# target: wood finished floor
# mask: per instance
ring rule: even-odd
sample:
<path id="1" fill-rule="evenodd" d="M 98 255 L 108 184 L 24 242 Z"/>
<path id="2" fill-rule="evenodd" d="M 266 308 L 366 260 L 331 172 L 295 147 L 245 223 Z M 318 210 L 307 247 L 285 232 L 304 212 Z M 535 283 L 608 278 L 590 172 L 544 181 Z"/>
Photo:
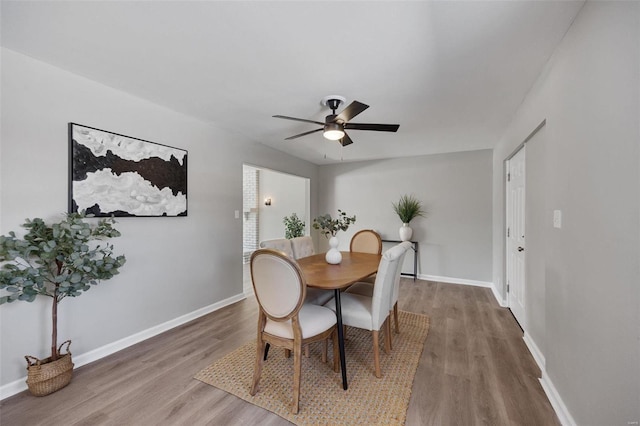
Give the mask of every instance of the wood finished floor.
<path id="1" fill-rule="evenodd" d="M 46 397 L 34 397 L 24 392 L 0 402 L 0 422 L 1 426 L 18 425 L 284 425 L 290 424 L 274 414 L 245 402 L 234 396 L 193 379 L 196 373 L 211 363 L 254 337 L 257 320 L 255 299 L 250 298 L 181 326 L 76 370 L 70 386 Z M 560 424 L 538 381 L 540 372 L 522 340 L 522 332 L 508 310 L 500 307 L 489 289 L 483 288 L 403 279 L 401 285 L 400 309 L 428 315 L 432 322 L 416 375 L 406 421 L 407 425 L 554 425 Z"/>

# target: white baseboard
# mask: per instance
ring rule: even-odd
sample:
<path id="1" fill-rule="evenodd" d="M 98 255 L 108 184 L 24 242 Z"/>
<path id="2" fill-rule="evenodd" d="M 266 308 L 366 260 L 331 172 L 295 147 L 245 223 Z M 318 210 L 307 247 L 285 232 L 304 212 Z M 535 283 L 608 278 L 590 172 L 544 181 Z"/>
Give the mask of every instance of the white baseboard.
<path id="1" fill-rule="evenodd" d="M 491 286 L 492 292 L 498 303 L 501 307 L 505 308 L 509 307 L 508 304 L 508 300 L 500 295 L 495 286 Z"/>
<path id="2" fill-rule="evenodd" d="M 418 279 L 445 283 L 476 286 L 481 287 L 490 288 L 499 305 L 502 307 L 507 307 L 506 300 L 502 299 L 500 295 L 495 287 L 494 283 L 482 281 L 458 278 L 439 276 L 422 274 L 418 274 Z"/>
<path id="3" fill-rule="evenodd" d="M 27 389 L 26 382 L 26 376 L 23 378 L 7 384 L 1 387 L 0 388 L 0 400 L 2 400 L 23 391 Z"/>
<path id="4" fill-rule="evenodd" d="M 560 422 L 563 426 L 577 426 L 577 424 L 570 413 L 552 382 L 544 369 L 542 372 L 542 378 L 539 379 L 540 383 L 557 415 Z"/>
<path id="5" fill-rule="evenodd" d="M 466 285 L 476 286 L 489 288 L 493 288 L 493 283 L 475 280 L 466 279 L 449 277 L 430 275 L 423 274 L 419 274 L 418 279 L 437 282 L 446 283 Z"/>
<path id="6" fill-rule="evenodd" d="M 237 302 L 246 298 L 245 294 L 239 294 L 215 303 L 140 332 L 90 351 L 73 357 L 75 368 L 82 366 L 105 357 L 140 342 L 205 315 Z M 0 387 L 0 400 L 4 399 L 27 389 L 26 380 L 26 375 L 25 377 Z"/>
<path id="7" fill-rule="evenodd" d="M 543 389 L 563 426 L 577 426 L 555 387 L 546 373 L 546 361 L 542 352 L 536 344 L 532 337 L 525 331 L 524 334 L 523 339 L 526 345 L 540 369 L 542 376 L 539 380 Z"/>
<path id="8" fill-rule="evenodd" d="M 545 366 L 546 362 L 543 354 L 538 347 L 535 342 L 529 334 L 525 330 L 524 334 L 523 339 L 526 345 L 533 357 L 541 371 L 544 372 L 546 367 Z"/>

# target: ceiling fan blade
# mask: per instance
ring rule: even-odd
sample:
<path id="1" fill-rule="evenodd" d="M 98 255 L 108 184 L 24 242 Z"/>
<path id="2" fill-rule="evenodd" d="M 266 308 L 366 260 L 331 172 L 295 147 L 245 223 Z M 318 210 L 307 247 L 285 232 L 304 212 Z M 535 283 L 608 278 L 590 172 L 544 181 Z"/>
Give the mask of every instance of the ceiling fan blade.
<path id="1" fill-rule="evenodd" d="M 395 132 L 399 129 L 399 125 L 395 124 L 380 124 L 358 123 L 345 123 L 344 126 L 345 129 L 361 130 L 382 131 L 391 132 Z"/>
<path id="2" fill-rule="evenodd" d="M 345 133 L 342 139 L 339 140 L 339 141 L 343 147 L 349 145 L 353 143 L 353 142 L 349 136 Z"/>
<path id="3" fill-rule="evenodd" d="M 271 117 L 296 121 L 305 122 L 321 125 L 324 125 L 325 123 L 312 120 L 298 118 L 280 115 L 275 115 Z"/>
<path id="4" fill-rule="evenodd" d="M 289 137 L 285 138 L 285 140 L 290 140 L 303 136 L 317 132 L 324 130 L 322 129 L 324 128 L 321 128 L 317 129 L 306 132 Z"/>
<path id="5" fill-rule="evenodd" d="M 342 122 L 347 122 L 356 116 L 361 113 L 369 107 L 368 105 L 361 103 L 357 101 L 354 101 L 344 109 L 341 113 L 337 115 L 336 119 L 334 121 L 338 120 L 342 120 Z"/>

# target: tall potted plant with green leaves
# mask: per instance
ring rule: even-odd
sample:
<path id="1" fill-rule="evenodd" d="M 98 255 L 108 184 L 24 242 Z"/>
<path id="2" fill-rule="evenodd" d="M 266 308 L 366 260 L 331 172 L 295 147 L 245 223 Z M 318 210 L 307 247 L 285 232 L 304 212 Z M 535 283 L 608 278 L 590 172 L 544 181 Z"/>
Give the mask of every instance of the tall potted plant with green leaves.
<path id="1" fill-rule="evenodd" d="M 409 241 L 412 236 L 412 229 L 409 224 L 415 218 L 420 216 L 424 217 L 426 213 L 423 209 L 421 201 L 416 198 L 412 195 L 405 195 L 407 194 L 401 196 L 398 202 L 392 204 L 394 210 L 402 222 L 402 226 L 399 230 L 399 234 L 401 241 Z"/>
<path id="2" fill-rule="evenodd" d="M 67 385 L 71 379 L 73 368 L 69 346 L 71 342 L 67 341 L 58 347 L 57 324 L 58 305 L 65 298 L 79 296 L 101 281 L 109 279 L 117 274 L 126 261 L 123 255 L 113 255 L 113 246 L 107 243 L 99 244 L 101 240 L 120 236 L 120 232 L 113 227 L 114 219 L 108 218 L 92 223 L 85 222 L 85 216 L 80 213 L 67 213 L 60 222 L 46 224 L 41 218 L 29 219 L 22 225 L 27 231 L 23 238 L 18 238 L 14 232 L 0 236 L 0 260 L 3 264 L 0 270 L 0 304 L 22 301 L 33 302 L 39 295 L 51 298 L 52 306 L 51 317 L 52 335 L 50 356 L 42 360 L 31 356 L 26 356 L 28 373 L 27 383 L 30 391 L 37 396 L 43 396 L 53 392 Z M 66 353 L 61 353 L 62 348 L 66 343 Z"/>
<path id="3" fill-rule="evenodd" d="M 350 225 L 356 221 L 356 216 L 349 216 L 344 212 L 338 208 L 338 215 L 335 219 L 329 214 L 322 215 L 314 219 L 312 225 L 314 229 L 319 229 L 324 236 L 328 238 L 330 247 L 325 256 L 325 260 L 330 264 L 339 264 L 342 259 L 342 255 L 338 249 L 339 241 L 337 237 L 337 231 L 346 231 Z"/>
<path id="4" fill-rule="evenodd" d="M 290 239 L 303 236 L 305 228 L 305 222 L 298 218 L 297 213 L 293 213 L 289 216 L 286 216 L 282 219 L 285 226 L 285 238 Z"/>

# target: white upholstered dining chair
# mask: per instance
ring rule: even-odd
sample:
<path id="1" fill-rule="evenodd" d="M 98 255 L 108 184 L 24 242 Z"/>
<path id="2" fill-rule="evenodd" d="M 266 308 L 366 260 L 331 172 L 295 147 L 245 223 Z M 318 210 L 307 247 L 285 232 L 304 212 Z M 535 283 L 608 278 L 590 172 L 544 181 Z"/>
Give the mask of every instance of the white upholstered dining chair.
<path id="1" fill-rule="evenodd" d="M 406 246 L 399 244 L 385 251 L 380 262 L 372 296 L 344 292 L 341 296 L 341 305 L 342 321 L 344 325 L 372 331 L 372 346 L 374 362 L 375 377 L 381 377 L 379 349 L 379 333 L 383 330 L 385 352 L 389 353 L 391 344 L 390 340 L 389 309 L 391 302 L 396 273 L 399 267 L 399 260 L 406 251 Z M 335 311 L 336 307 L 335 299 L 332 299 L 325 305 Z"/>
<path id="2" fill-rule="evenodd" d="M 292 248 L 291 241 L 288 239 L 281 238 L 283 239 L 277 239 L 265 240 L 260 243 L 260 248 L 266 248 L 278 250 L 284 252 L 288 257 L 294 258 L 294 254 Z"/>
<path id="3" fill-rule="evenodd" d="M 260 248 L 268 248 L 281 251 L 293 259 L 297 259 L 315 254 L 312 238 L 308 235 L 291 239 L 277 239 L 265 240 L 260 243 Z M 304 303 L 312 304 L 322 306 L 333 297 L 333 292 L 329 290 L 325 290 L 314 288 L 307 288 L 305 299 Z M 305 345 L 305 356 L 310 357 L 310 350 L 308 345 Z"/>
<path id="4" fill-rule="evenodd" d="M 250 263 L 253 286 L 259 307 L 257 340 L 253 382 L 250 391 L 250 395 L 255 395 L 258 391 L 265 351 L 267 344 L 281 347 L 294 353 L 293 396 L 291 411 L 295 414 L 299 409 L 302 353 L 302 346 L 312 342 L 325 340 L 329 338 L 333 338 L 333 370 L 338 372 L 338 347 L 336 327 L 336 316 L 333 311 L 325 307 L 304 303 L 306 287 L 302 273 L 294 260 L 279 251 L 268 249 L 259 249 L 252 254 Z M 322 360 L 326 362 L 326 351 Z"/>
<path id="5" fill-rule="evenodd" d="M 294 258 L 298 259 L 316 254 L 311 236 L 301 236 L 299 237 L 295 237 L 290 240 L 292 248 Z"/>
<path id="6" fill-rule="evenodd" d="M 314 255 L 315 251 L 311 235 L 291 238 L 290 241 L 293 253 L 294 259 L 298 259 Z M 322 306 L 333 297 L 333 291 L 329 290 L 324 290 L 316 288 L 310 288 L 308 287 L 306 292 L 305 303 L 313 304 Z M 305 345 L 304 352 L 307 359 L 310 355 L 310 350 L 308 345 Z M 324 351 L 326 352 L 326 340 Z"/>
<path id="7" fill-rule="evenodd" d="M 290 241 L 294 259 L 298 259 L 316 254 L 311 236 L 294 237 Z M 329 290 L 325 290 L 314 288 L 307 288 L 305 303 L 309 303 L 322 306 L 333 297 L 333 292 Z"/>
<path id="8" fill-rule="evenodd" d="M 390 302 L 389 313 L 390 317 L 393 313 L 395 332 L 399 334 L 398 305 L 399 289 L 402 267 L 407 252 L 411 247 L 411 243 L 407 241 L 397 245 L 404 247 L 404 251 L 398 260 L 398 267 L 395 275 L 392 296 Z M 364 282 L 358 282 L 349 287 L 346 291 L 348 293 L 364 295 L 368 297 L 372 297 L 374 290 L 374 284 L 362 281 Z"/>

